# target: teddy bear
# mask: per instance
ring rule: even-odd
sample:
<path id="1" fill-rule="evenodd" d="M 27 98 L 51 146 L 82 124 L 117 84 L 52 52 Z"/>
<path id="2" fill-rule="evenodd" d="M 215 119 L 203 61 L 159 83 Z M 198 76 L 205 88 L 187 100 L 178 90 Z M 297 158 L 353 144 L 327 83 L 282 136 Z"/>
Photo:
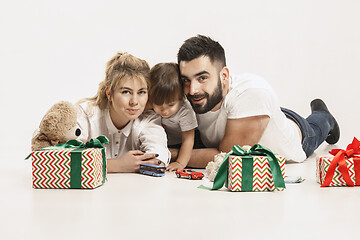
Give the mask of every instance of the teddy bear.
<path id="1" fill-rule="evenodd" d="M 53 105 L 44 116 L 41 121 L 39 127 L 35 132 L 32 138 L 31 145 L 32 151 L 45 147 L 66 143 L 68 140 L 75 139 L 81 134 L 81 130 L 77 126 L 77 112 L 76 108 L 71 102 L 62 101 Z"/>
<path id="2" fill-rule="evenodd" d="M 214 156 L 214 161 L 209 162 L 206 167 L 205 170 L 207 177 L 210 180 L 208 181 L 214 182 L 214 180 L 220 166 L 224 160 L 225 157 L 227 153 L 222 152 Z M 245 145 L 241 147 L 246 151 L 250 150 L 251 146 L 247 145 Z"/>

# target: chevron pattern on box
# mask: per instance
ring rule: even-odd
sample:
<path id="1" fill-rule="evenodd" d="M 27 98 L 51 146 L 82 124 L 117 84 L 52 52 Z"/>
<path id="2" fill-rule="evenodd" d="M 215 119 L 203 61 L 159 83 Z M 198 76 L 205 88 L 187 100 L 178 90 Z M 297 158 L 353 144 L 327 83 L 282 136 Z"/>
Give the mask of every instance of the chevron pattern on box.
<path id="1" fill-rule="evenodd" d="M 91 149 L 83 150 L 82 153 L 82 172 L 81 179 L 82 177 L 81 184 L 82 188 L 94 188 L 102 184 L 103 174 L 102 169 L 102 165 L 103 165 L 102 161 L 94 161 L 94 159 L 102 159 L 101 149 L 99 148 L 97 149 Z"/>
<path id="2" fill-rule="evenodd" d="M 36 188 L 70 188 L 71 155 L 72 149 L 64 149 L 60 150 L 50 150 L 36 151 L 32 152 L 32 165 L 33 187 Z M 95 188 L 102 184 L 103 174 L 103 166 L 101 148 L 90 148 L 82 151 L 81 183 L 81 188 Z"/>
<path id="3" fill-rule="evenodd" d="M 275 189 L 268 159 L 266 156 L 253 156 L 253 187 L 252 191 L 274 191 Z M 229 156 L 229 169 L 228 184 L 228 188 L 232 191 L 242 191 L 241 185 L 242 179 L 242 156 Z M 283 176 L 285 176 L 285 158 L 282 156 L 276 156 L 279 162 L 281 170 Z M 276 189 L 279 190 L 284 190 L 282 189 Z"/>
<path id="4" fill-rule="evenodd" d="M 228 185 L 229 186 L 228 188 L 232 191 L 241 191 L 242 173 L 242 158 L 238 156 L 230 156 L 229 158 Z"/>
<path id="5" fill-rule="evenodd" d="M 322 184 L 321 181 L 323 181 L 322 178 L 321 174 L 320 161 L 322 161 L 321 158 L 317 157 L 316 160 L 316 179 L 317 183 Z"/>
<path id="6" fill-rule="evenodd" d="M 71 150 L 55 151 L 47 150 L 42 151 L 35 151 L 32 153 L 33 185 L 34 188 L 70 188 L 70 154 Z"/>
<path id="7" fill-rule="evenodd" d="M 317 159 L 317 172 L 316 174 L 317 178 L 317 182 L 321 184 L 325 181 L 325 176 L 328 169 L 333 158 L 334 157 L 321 157 Z M 335 169 L 335 173 L 331 182 L 328 186 L 347 186 L 347 185 L 341 174 L 338 169 L 338 165 Z M 355 174 L 354 163 L 353 158 L 348 158 L 346 161 L 347 166 L 349 170 L 349 173 L 350 177 L 354 184 L 355 184 Z"/>

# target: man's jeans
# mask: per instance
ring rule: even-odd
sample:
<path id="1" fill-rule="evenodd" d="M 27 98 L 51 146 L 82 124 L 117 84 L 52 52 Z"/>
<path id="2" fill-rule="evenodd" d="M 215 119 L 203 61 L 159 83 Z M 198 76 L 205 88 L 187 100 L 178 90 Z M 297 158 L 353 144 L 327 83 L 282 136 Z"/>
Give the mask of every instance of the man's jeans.
<path id="1" fill-rule="evenodd" d="M 294 121 L 299 127 L 302 134 L 302 147 L 308 158 L 327 137 L 329 132 L 333 129 L 334 125 L 334 121 L 331 115 L 325 111 L 315 111 L 305 119 L 293 111 L 285 108 L 281 108 L 282 112 L 286 115 L 286 117 Z"/>

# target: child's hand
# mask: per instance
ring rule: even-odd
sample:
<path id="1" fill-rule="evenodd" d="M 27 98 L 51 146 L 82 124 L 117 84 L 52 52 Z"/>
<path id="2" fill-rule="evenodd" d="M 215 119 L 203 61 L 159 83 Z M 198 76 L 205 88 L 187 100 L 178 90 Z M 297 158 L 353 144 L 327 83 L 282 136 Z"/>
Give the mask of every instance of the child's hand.
<path id="1" fill-rule="evenodd" d="M 172 162 L 174 163 L 169 164 L 167 168 L 166 169 L 166 170 L 171 172 L 174 171 L 183 170 L 184 168 L 185 167 L 181 165 L 181 164 L 177 162 Z"/>

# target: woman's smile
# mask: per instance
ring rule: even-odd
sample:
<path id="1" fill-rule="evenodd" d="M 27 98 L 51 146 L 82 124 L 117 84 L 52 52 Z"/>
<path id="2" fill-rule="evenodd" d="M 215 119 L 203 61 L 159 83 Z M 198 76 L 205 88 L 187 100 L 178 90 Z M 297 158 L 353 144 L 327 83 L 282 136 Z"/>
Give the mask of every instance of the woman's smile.
<path id="1" fill-rule="evenodd" d="M 137 114 L 140 109 L 136 109 L 128 108 L 127 111 L 132 115 Z"/>

